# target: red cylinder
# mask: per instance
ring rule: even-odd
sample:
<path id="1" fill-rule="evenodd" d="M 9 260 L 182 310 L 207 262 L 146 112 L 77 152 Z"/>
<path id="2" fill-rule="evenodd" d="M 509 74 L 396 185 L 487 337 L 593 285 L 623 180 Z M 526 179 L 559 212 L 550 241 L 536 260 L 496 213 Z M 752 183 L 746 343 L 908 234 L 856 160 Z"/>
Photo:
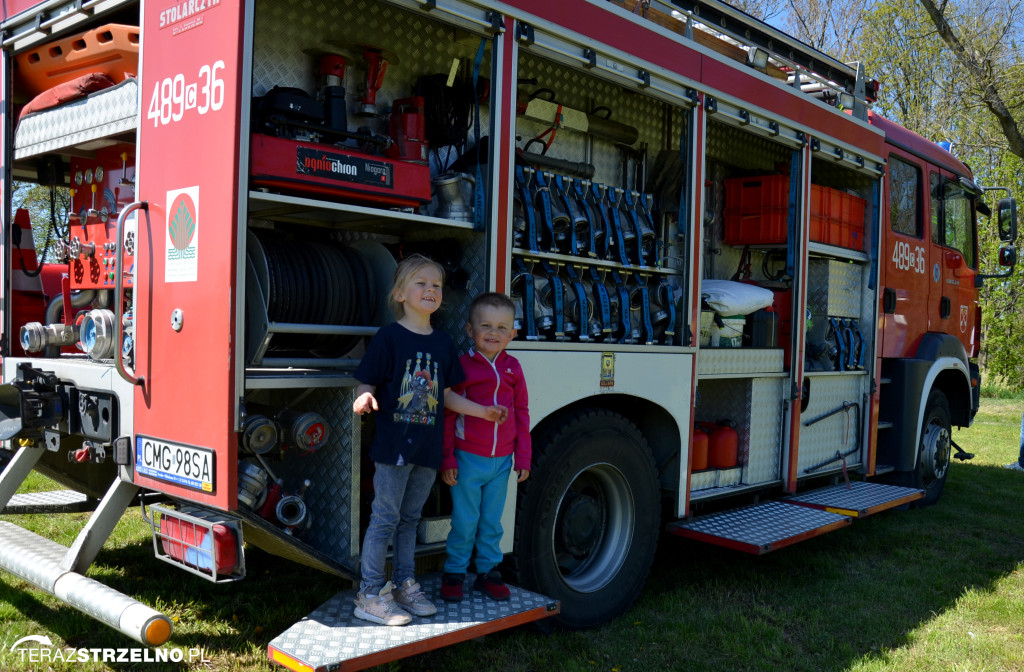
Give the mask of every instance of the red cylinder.
<path id="1" fill-rule="evenodd" d="M 730 427 L 723 425 L 717 425 L 709 423 L 703 423 L 703 429 L 709 433 L 707 462 L 709 468 L 728 469 L 737 466 L 738 460 L 738 433 Z"/>
<path id="2" fill-rule="evenodd" d="M 395 143 L 387 148 L 385 154 L 390 158 L 419 163 L 427 163 L 427 156 L 428 144 L 425 138 L 425 99 L 421 96 L 414 96 L 393 101 L 390 122 L 390 134 Z"/>
<path id="3" fill-rule="evenodd" d="M 693 436 L 691 460 L 691 471 L 700 471 L 708 468 L 708 452 L 709 438 L 707 433 L 702 429 L 694 427 Z"/>

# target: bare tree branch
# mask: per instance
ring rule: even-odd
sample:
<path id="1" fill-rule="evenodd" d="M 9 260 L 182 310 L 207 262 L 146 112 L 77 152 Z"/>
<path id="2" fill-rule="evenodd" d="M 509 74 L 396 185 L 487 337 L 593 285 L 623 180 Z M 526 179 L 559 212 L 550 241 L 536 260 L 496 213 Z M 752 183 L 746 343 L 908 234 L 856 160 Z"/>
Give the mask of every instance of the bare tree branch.
<path id="1" fill-rule="evenodd" d="M 934 24 L 940 36 L 953 52 L 955 57 L 968 71 L 980 90 L 983 103 L 995 117 L 1008 143 L 1008 150 L 1017 156 L 1024 159 L 1024 138 L 1012 113 L 1001 97 L 993 75 L 991 60 L 987 58 L 981 58 L 967 49 L 954 32 L 944 13 L 947 6 L 947 0 L 941 0 L 938 5 L 932 0 L 919 0 Z"/>

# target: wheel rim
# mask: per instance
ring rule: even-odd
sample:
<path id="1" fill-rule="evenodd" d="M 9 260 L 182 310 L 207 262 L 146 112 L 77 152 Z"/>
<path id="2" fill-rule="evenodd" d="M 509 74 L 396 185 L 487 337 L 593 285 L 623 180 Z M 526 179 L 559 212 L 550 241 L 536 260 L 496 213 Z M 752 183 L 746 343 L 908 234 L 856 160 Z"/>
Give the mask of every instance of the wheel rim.
<path id="1" fill-rule="evenodd" d="M 607 463 L 589 465 L 577 473 L 560 496 L 552 538 L 552 555 L 563 581 L 574 590 L 585 593 L 593 592 L 601 589 L 613 580 L 624 563 L 630 549 L 635 527 L 634 500 L 626 478 L 618 469 Z"/>
<path id="2" fill-rule="evenodd" d="M 921 452 L 922 475 L 926 486 L 935 481 L 942 479 L 945 475 L 949 465 L 951 449 L 951 439 L 949 429 L 939 424 L 931 423 L 922 441 Z"/>

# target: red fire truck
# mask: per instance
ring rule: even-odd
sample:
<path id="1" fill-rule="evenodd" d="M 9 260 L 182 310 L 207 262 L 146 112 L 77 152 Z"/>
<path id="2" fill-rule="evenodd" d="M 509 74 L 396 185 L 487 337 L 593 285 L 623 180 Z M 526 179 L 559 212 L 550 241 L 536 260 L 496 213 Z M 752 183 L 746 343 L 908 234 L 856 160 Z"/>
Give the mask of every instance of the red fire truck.
<path id="1" fill-rule="evenodd" d="M 355 369 L 369 336 L 390 320 L 385 304 L 398 259 L 424 253 L 446 267 L 445 301 L 436 324 L 465 348 L 466 307 L 481 290 L 507 291 L 517 305 L 515 353 L 530 383 L 534 475 L 508 497 L 503 545 L 514 600 L 495 609 L 478 597 L 382 637 L 379 629 L 351 618 L 351 592 L 341 593 L 269 643 L 270 659 L 294 670 L 356 668 L 551 615 L 569 628 L 599 625 L 625 612 L 643 588 L 660 533 L 672 533 L 758 555 L 821 534 L 882 510 L 939 499 L 953 457 L 969 458 L 952 440 L 951 427 L 970 425 L 978 405 L 979 275 L 977 216 L 993 216 L 968 168 L 945 149 L 868 111 L 878 87 L 864 73 L 716 1 L 560 0 L 346 0 L 337 2 L 205 0 L 8 0 L 2 19 L 3 313 L 0 436 L 8 442 L 0 508 L 39 511 L 15 492 L 33 468 L 69 488 L 53 498 L 90 498 L 95 510 L 71 548 L 0 521 L 0 567 L 144 643 L 159 646 L 172 635 L 168 617 L 83 575 L 122 514 L 137 502 L 152 525 L 156 557 L 216 583 L 244 579 L 246 545 L 343 577 L 356 578 L 369 493 L 365 450 L 373 425 L 352 414 Z M 34 222 L 11 201 L 15 180 L 71 191 L 70 216 Z M 451 501 L 438 485 L 418 529 L 421 556 L 443 553 Z M 1016 205 L 1006 197 L 995 206 L 1005 274 L 1015 263 Z M 48 250 L 36 260 L 29 227 Z"/>

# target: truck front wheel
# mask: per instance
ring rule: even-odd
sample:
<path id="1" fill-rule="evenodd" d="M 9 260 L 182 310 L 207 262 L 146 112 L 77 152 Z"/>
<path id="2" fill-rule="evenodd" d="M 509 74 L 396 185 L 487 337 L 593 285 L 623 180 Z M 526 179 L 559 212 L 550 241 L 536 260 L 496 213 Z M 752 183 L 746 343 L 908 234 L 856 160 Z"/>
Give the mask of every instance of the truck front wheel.
<path id="1" fill-rule="evenodd" d="M 602 624 L 620 615 L 636 600 L 649 573 L 659 534 L 660 500 L 659 482 L 651 451 L 637 427 L 623 417 L 605 410 L 587 409 L 573 414 L 534 446 L 534 468 L 518 499 L 515 560 L 522 585 L 561 601 L 560 624 L 570 628 L 585 628 Z"/>
<path id="2" fill-rule="evenodd" d="M 933 389 L 928 396 L 920 435 L 918 440 L 916 465 L 913 470 L 899 474 L 899 484 L 925 490 L 925 497 L 917 502 L 919 507 L 930 506 L 938 501 L 942 493 L 948 474 L 952 449 L 951 432 L 951 415 L 946 397 L 940 390 Z"/>

